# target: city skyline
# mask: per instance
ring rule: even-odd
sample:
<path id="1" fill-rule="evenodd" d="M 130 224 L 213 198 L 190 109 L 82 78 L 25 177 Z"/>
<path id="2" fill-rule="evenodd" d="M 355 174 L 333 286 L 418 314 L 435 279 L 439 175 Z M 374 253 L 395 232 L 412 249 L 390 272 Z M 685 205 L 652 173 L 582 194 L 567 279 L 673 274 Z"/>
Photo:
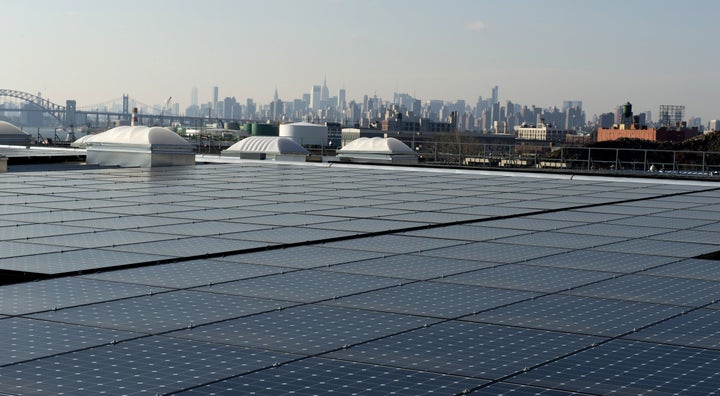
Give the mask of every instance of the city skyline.
<path id="1" fill-rule="evenodd" d="M 146 104 L 163 103 L 169 96 L 184 109 L 191 104 L 191 88 L 198 87 L 200 103 L 212 100 L 212 87 L 219 86 L 219 97 L 253 98 L 259 105 L 271 102 L 276 88 L 282 101 L 296 100 L 326 79 L 332 96 L 345 89 L 348 102 L 369 95 L 391 100 L 394 92 L 407 93 L 417 98 L 474 103 L 478 97 L 489 98 L 493 86 L 500 85 L 500 99 L 544 107 L 558 106 L 565 100 L 582 100 L 588 115 L 608 112 L 629 99 L 638 109 L 654 111 L 662 104 L 685 104 L 688 116 L 700 116 L 705 121 L 720 117 L 720 107 L 716 98 L 720 83 L 713 67 L 720 57 L 711 47 L 715 21 L 720 17 L 720 4 L 710 1 L 677 2 L 638 0 L 630 2 L 514 1 L 454 1 L 440 4 L 432 1 L 365 2 L 362 6 L 344 0 L 246 2 L 210 1 L 200 7 L 189 1 L 126 2 L 122 4 L 82 1 L 41 1 L 28 5 L 18 2 L 6 3 L 0 21 L 6 28 L 6 50 L 11 60 L 0 65 L 4 88 L 39 94 L 58 103 L 74 98 L 80 107 L 101 103 L 125 93 Z"/>

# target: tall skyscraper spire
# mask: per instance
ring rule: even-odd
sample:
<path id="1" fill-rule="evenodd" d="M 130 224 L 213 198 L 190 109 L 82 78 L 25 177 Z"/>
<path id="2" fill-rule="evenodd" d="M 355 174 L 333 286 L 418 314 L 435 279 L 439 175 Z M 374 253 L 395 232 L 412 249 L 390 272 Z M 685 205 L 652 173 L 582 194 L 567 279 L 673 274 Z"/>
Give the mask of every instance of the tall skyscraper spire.
<path id="1" fill-rule="evenodd" d="M 321 101 L 325 101 L 329 100 L 329 90 L 326 83 L 326 77 L 324 76 L 323 86 L 322 88 L 321 97 Z"/>

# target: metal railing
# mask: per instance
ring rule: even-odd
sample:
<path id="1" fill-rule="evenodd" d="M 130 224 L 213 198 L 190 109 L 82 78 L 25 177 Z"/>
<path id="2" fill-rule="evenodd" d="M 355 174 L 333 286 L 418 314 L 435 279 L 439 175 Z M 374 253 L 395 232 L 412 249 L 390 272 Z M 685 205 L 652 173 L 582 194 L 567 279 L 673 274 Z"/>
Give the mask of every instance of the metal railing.
<path id="1" fill-rule="evenodd" d="M 496 145 L 488 144 L 423 142 L 414 146 L 424 163 L 437 166 L 481 167 L 496 168 L 538 168 L 561 171 L 604 172 L 662 172 L 680 174 L 717 175 L 720 171 L 720 152 L 676 150 L 663 150 L 628 148 L 560 147 L 547 147 L 524 145 Z"/>

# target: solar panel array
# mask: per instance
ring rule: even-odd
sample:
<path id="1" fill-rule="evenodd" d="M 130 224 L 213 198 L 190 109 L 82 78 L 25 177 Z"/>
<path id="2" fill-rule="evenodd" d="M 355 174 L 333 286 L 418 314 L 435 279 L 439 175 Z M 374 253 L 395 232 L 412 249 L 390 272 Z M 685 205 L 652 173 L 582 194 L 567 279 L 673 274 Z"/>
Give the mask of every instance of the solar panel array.
<path id="1" fill-rule="evenodd" d="M 328 166 L 249 162 L 242 165 L 200 165 L 188 168 L 94 169 L 0 174 L 0 269 L 5 274 L 26 274 L 46 280 L 0 285 L 0 394 L 299 394 L 545 394 L 712 394 L 720 391 L 720 262 L 696 257 L 720 251 L 720 189 L 712 183 L 346 166 Z"/>

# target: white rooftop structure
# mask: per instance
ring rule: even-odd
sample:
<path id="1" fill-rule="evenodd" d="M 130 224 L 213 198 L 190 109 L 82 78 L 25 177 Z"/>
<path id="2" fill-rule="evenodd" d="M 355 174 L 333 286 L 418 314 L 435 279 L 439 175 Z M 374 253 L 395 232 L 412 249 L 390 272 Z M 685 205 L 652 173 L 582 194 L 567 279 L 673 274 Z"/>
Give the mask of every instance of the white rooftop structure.
<path id="1" fill-rule="evenodd" d="M 325 125 L 321 125 L 304 122 L 295 122 L 297 123 L 281 124 L 279 127 L 279 137 L 289 137 L 299 144 L 306 146 L 326 146 L 328 143 L 328 127 Z"/>
<path id="2" fill-rule="evenodd" d="M 4 121 L 0 121 L 0 145 L 20 145 L 24 146 L 30 143 L 31 139 L 31 135 L 23 131 L 19 128 L 12 124 Z"/>
<path id="3" fill-rule="evenodd" d="M 191 165 L 195 164 L 195 154 L 191 144 L 171 130 L 161 127 L 133 126 L 120 126 L 88 138 L 84 142 L 87 146 L 87 163 L 95 165 L 141 167 Z"/>
<path id="4" fill-rule="evenodd" d="M 354 162 L 370 162 L 393 163 L 417 163 L 418 159 L 417 154 L 409 147 L 396 138 L 366 137 L 361 137 L 347 144 L 341 149 L 337 151 L 338 157 L 342 160 Z"/>
<path id="5" fill-rule="evenodd" d="M 251 136 L 236 143 L 222 152 L 222 156 L 235 156 L 247 159 L 263 159 L 304 161 L 309 154 L 309 152 L 294 140 L 288 137 L 266 136 Z"/>

